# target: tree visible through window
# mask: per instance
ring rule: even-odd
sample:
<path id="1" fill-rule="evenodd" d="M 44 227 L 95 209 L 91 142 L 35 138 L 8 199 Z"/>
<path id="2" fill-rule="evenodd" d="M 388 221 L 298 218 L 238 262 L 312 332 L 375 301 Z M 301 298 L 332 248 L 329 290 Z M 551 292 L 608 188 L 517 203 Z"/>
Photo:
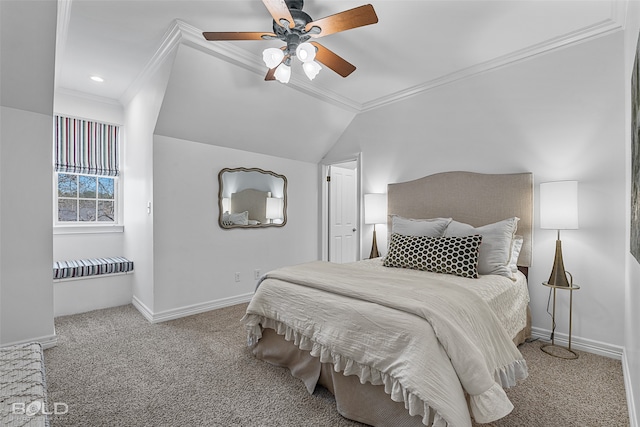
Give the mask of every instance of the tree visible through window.
<path id="1" fill-rule="evenodd" d="M 57 200 L 58 222 L 116 222 L 116 201 L 115 192 L 116 186 L 115 177 L 62 173 L 57 173 Z"/>

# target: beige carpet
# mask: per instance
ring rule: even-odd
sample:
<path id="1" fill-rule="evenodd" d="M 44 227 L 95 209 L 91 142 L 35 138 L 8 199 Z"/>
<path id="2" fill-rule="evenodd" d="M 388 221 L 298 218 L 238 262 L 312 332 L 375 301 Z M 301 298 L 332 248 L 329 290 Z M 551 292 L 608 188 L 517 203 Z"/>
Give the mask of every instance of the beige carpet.
<path id="1" fill-rule="evenodd" d="M 226 426 L 329 426 L 334 427 L 363 425 L 344 419 L 336 412 L 332 396 L 323 389 L 310 396 L 301 382 L 291 376 L 288 370 L 271 366 L 254 358 L 247 349 L 245 333 L 239 321 L 247 305 L 238 305 L 152 326 L 130 305 L 55 319 L 59 346 L 45 351 L 49 402 L 65 402 L 69 407 L 68 413 L 51 417 L 51 427 L 72 426 Z M 581 426 L 629 426 L 620 362 L 581 352 L 578 360 L 568 361 L 550 357 L 539 350 L 539 342 L 522 345 L 521 350 L 528 362 L 530 376 L 508 392 L 516 408 L 509 416 L 492 424 L 496 426 Z"/>

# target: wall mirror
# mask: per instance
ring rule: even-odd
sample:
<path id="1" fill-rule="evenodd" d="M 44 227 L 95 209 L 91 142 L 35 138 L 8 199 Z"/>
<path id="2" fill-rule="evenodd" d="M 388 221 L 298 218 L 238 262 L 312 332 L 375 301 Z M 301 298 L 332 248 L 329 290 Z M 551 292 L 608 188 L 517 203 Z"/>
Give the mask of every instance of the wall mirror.
<path id="1" fill-rule="evenodd" d="M 237 228 L 256 228 L 278 226 L 285 226 L 287 219 L 287 180 L 285 176 L 269 171 L 256 168 L 224 168 L 218 173 L 219 187 L 218 201 L 219 209 L 219 226 L 226 229 Z"/>

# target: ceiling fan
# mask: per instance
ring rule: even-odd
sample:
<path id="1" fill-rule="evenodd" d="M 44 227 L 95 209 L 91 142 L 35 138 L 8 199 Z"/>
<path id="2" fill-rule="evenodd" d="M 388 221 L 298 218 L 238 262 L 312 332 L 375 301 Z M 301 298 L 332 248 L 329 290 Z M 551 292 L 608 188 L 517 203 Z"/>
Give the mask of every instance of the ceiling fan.
<path id="1" fill-rule="evenodd" d="M 302 63 L 305 74 L 311 80 L 317 75 L 321 68 L 319 62 L 343 77 L 350 75 L 357 68 L 341 57 L 317 42 L 312 40 L 342 31 L 377 23 L 378 18 L 372 5 L 368 4 L 348 10 L 323 18 L 314 21 L 309 15 L 302 11 L 303 0 L 262 0 L 273 18 L 273 32 L 203 32 L 204 39 L 211 41 L 249 40 L 282 40 L 287 44 L 281 48 L 266 48 L 263 53 L 263 60 L 269 69 L 264 80 L 277 80 L 285 84 L 290 80 L 292 58 L 297 57 Z"/>

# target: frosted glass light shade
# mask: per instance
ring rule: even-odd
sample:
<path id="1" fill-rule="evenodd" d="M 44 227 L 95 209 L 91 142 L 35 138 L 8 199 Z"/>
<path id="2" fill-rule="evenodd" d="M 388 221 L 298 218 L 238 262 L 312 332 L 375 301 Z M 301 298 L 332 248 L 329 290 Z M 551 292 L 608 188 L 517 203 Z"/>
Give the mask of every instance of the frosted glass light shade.
<path id="1" fill-rule="evenodd" d="M 314 61 L 309 61 L 311 62 L 307 62 L 303 63 L 303 69 L 307 77 L 311 80 L 313 80 L 318 74 L 322 68 L 318 63 Z"/>
<path id="2" fill-rule="evenodd" d="M 364 194 L 364 208 L 365 224 L 387 224 L 387 194 L 375 194 Z"/>
<path id="3" fill-rule="evenodd" d="M 274 74 L 274 77 L 280 82 L 285 84 L 289 82 L 291 75 L 291 70 L 290 66 L 286 65 L 287 64 L 281 63 L 277 68 Z"/>
<path id="4" fill-rule="evenodd" d="M 296 49 L 296 55 L 300 61 L 305 62 L 303 63 L 314 61 L 316 54 L 316 48 L 311 43 L 305 42 L 298 45 Z"/>
<path id="5" fill-rule="evenodd" d="M 554 229 L 558 230 L 565 229 L 578 229 L 578 181 L 559 181 L 557 182 L 540 183 L 540 226 L 544 229 Z"/>
<path id="6" fill-rule="evenodd" d="M 279 65 L 282 61 L 284 57 L 284 53 L 281 49 L 273 48 L 268 48 L 263 51 L 263 60 L 267 67 L 270 69 L 274 68 Z"/>

